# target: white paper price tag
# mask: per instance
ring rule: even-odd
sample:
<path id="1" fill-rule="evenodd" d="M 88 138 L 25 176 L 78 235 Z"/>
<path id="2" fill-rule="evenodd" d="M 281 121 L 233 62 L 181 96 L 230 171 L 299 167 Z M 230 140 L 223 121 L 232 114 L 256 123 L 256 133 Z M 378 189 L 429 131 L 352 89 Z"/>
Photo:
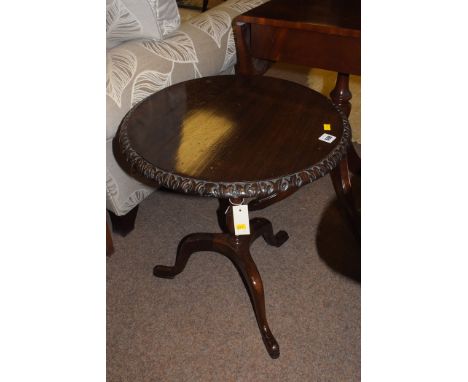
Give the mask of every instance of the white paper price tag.
<path id="1" fill-rule="evenodd" d="M 335 136 L 325 133 L 319 137 L 319 140 L 329 143 L 333 142 L 336 138 Z"/>
<path id="2" fill-rule="evenodd" d="M 233 212 L 234 227 L 235 231 L 235 235 L 250 235 L 250 230 L 248 210 L 248 205 L 235 205 L 237 206 L 232 206 Z"/>

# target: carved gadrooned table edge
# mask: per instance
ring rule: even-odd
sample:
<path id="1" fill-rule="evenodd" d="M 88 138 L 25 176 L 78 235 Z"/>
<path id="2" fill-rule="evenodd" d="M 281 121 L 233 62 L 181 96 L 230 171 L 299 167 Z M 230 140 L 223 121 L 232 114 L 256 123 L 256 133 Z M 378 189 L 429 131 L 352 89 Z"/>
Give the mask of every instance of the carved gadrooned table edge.
<path id="1" fill-rule="evenodd" d="M 343 125 L 343 133 L 339 142 L 330 153 L 317 163 L 309 167 L 293 173 L 270 179 L 250 181 L 222 182 L 214 182 L 173 173 L 159 168 L 146 160 L 133 149 L 128 134 L 128 122 L 132 115 L 133 111 L 148 99 L 146 99 L 134 106 L 124 117 L 117 133 L 121 153 L 130 167 L 132 173 L 136 173 L 153 182 L 159 186 L 163 186 L 169 189 L 187 194 L 219 198 L 244 198 L 263 197 L 286 192 L 291 188 L 298 188 L 314 181 L 324 176 L 336 167 L 347 152 L 347 148 L 351 141 L 351 128 L 347 117 L 337 105 L 329 101 L 340 115 Z"/>

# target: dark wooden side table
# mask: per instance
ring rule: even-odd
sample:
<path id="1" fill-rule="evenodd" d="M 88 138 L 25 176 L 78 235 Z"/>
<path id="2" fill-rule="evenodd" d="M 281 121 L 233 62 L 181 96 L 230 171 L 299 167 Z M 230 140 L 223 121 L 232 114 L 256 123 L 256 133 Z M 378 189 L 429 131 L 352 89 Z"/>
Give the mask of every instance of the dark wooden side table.
<path id="1" fill-rule="evenodd" d="M 236 17 L 234 24 L 238 62 L 236 68 L 237 73 L 244 75 L 254 75 L 263 74 L 272 62 L 282 61 L 288 63 L 309 66 L 337 72 L 336 84 L 330 95 L 331 99 L 349 116 L 351 109 L 350 101 L 352 97 L 349 87 L 349 74 L 360 75 L 361 67 L 360 59 L 361 53 L 360 37 L 361 33 L 361 9 L 360 0 L 270 0 L 270 1 Z M 350 164 L 354 172 L 360 172 L 360 159 L 351 144 L 349 154 Z"/>
<path id="2" fill-rule="evenodd" d="M 171 266 L 158 265 L 153 269 L 156 277 L 172 278 L 183 271 L 191 254 L 200 251 L 214 251 L 227 256 L 239 270 L 248 288 L 259 328 L 266 348 L 273 359 L 279 357 L 279 346 L 270 329 L 266 317 L 263 283 L 249 250 L 253 241 L 262 236 L 268 244 L 279 247 L 289 238 L 285 230 L 274 234 L 271 223 L 266 219 L 257 217 L 250 220 L 250 235 L 236 235 L 233 218 L 233 209 L 248 202 L 248 210 L 259 210 L 283 199 L 305 185 L 331 172 L 335 188 L 341 198 L 347 184 L 342 181 L 342 168 L 347 168 L 345 153 L 350 142 L 350 129 L 346 116 L 325 97 L 314 91 L 292 82 L 268 77 L 218 76 L 192 80 L 172 86 L 152 95 L 133 108 L 124 118 L 114 141 L 114 152 L 125 169 L 158 185 L 183 193 L 219 198 L 218 216 L 222 233 L 196 233 L 186 236 L 179 244 L 175 264 Z M 323 139 L 323 133 L 332 135 L 334 139 Z"/>

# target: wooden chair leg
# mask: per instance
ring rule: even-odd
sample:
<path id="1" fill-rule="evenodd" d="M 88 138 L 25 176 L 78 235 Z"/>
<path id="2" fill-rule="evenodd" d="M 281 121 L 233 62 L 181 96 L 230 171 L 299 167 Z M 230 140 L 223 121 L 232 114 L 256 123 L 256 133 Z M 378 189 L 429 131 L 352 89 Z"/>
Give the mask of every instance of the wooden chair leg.
<path id="1" fill-rule="evenodd" d="M 106 221 L 106 256 L 111 256 L 114 252 L 114 248 L 111 234 L 108 223 Z"/>

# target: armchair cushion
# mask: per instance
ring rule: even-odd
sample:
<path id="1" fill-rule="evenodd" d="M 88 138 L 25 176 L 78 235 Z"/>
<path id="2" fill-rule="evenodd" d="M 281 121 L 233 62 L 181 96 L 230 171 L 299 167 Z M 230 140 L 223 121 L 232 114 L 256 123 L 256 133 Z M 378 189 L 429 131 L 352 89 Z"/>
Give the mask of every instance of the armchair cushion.
<path id="1" fill-rule="evenodd" d="M 150 38 L 158 40 L 175 30 L 180 25 L 180 17 L 177 6 L 176 0 L 106 0 L 106 23 L 107 49 L 110 49 L 126 41 L 142 38 Z"/>
<path id="2" fill-rule="evenodd" d="M 149 39 L 134 40 L 123 43 L 107 52 L 106 102 L 107 106 L 106 137 L 107 185 L 107 208 L 117 215 L 124 215 L 153 192 L 154 188 L 142 183 L 125 173 L 117 163 L 112 151 L 112 140 L 122 119 L 129 110 L 144 98 L 170 85 L 195 78 L 223 74 L 233 74 L 236 55 L 234 36 L 231 25 L 233 20 L 237 15 L 262 4 L 268 0 L 228 0 L 209 10 L 182 23 L 178 29 L 159 40 Z"/>

